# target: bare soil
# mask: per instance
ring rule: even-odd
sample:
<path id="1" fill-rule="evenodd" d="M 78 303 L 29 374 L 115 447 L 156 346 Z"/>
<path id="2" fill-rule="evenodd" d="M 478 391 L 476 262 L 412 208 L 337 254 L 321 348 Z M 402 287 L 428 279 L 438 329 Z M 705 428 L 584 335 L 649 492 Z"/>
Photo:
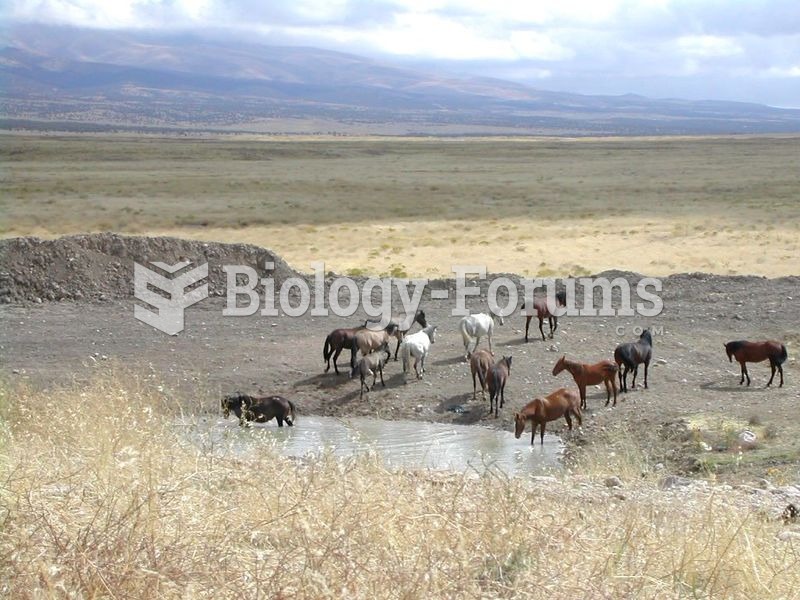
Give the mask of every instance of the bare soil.
<path id="1" fill-rule="evenodd" d="M 99 366 L 116 363 L 154 373 L 182 402 L 216 411 L 220 395 L 233 391 L 282 393 L 296 400 L 302 414 L 342 416 L 353 415 L 469 424 L 512 429 L 513 412 L 538 395 L 573 384 L 567 372 L 553 378 L 552 367 L 562 354 L 587 363 L 611 357 L 616 344 L 637 338 L 637 327 L 651 326 L 656 333 L 648 390 L 639 387 L 620 398 L 616 407 L 605 408 L 605 390 L 591 389 L 582 429 L 566 436 L 572 461 L 594 452 L 613 453 L 616 445 L 635 446 L 650 465 L 660 463 L 673 472 L 716 472 L 720 477 L 787 476 L 796 479 L 800 454 L 796 357 L 800 339 L 800 279 L 684 274 L 663 278 L 664 312 L 653 319 L 618 317 L 563 317 L 553 340 L 542 341 L 534 324 L 530 343 L 523 342 L 524 317 L 516 312 L 495 332 L 494 354 L 515 357 L 504 406 L 498 419 L 488 414 L 488 401 L 472 398 L 472 385 L 453 308 L 452 281 L 431 281 L 420 304 L 430 323 L 440 326 L 423 381 L 403 375 L 400 361 L 389 363 L 385 389 L 379 385 L 361 400 L 358 382 L 347 377 L 348 351 L 340 359 L 341 375 L 323 372 L 322 347 L 326 334 L 334 328 L 359 324 L 367 316 L 360 310 L 351 317 L 224 317 L 220 264 L 262 264 L 266 257 L 278 263 L 277 285 L 292 271 L 269 251 L 252 247 L 154 238 L 131 238 L 107 234 L 42 242 L 31 238 L 0 241 L 0 369 L 4 378 L 44 387 L 87 378 Z M 168 262 L 179 259 L 210 260 L 211 297 L 186 310 L 186 329 L 176 337 L 166 335 L 133 318 L 132 261 L 161 260 Z M 722 343 L 735 339 L 781 339 L 789 349 L 784 388 L 764 388 L 770 372 L 767 364 L 750 365 L 751 387 L 738 386 L 739 368 L 726 359 Z M 758 439 L 755 449 L 743 450 L 736 440 L 743 429 L 754 430 Z M 484 280 L 481 297 L 467 302 L 472 312 L 486 311 Z M 450 291 L 449 300 L 431 300 L 432 288 Z M 613 271 L 605 276 L 622 276 L 635 284 L 641 275 Z M 553 423 L 550 431 L 560 432 L 564 423 Z M 518 443 L 529 444 L 529 432 Z"/>

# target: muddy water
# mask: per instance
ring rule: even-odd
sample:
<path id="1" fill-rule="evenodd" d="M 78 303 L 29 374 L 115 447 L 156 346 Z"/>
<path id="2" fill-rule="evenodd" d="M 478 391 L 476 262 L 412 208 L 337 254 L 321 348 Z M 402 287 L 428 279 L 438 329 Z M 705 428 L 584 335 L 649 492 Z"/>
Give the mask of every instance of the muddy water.
<path id="1" fill-rule="evenodd" d="M 544 445 L 531 446 L 529 429 L 517 440 L 511 432 L 482 427 L 407 421 L 388 421 L 361 417 L 342 419 L 327 417 L 303 416 L 294 427 L 278 428 L 274 422 L 242 429 L 235 418 L 200 421 L 183 424 L 189 436 L 197 443 L 243 455 L 253 452 L 266 445 L 286 456 L 303 457 L 328 451 L 339 457 L 348 457 L 359 454 L 376 453 L 388 467 L 421 468 L 483 474 L 487 471 L 499 470 L 510 476 L 541 475 L 561 468 L 560 459 L 563 448 L 558 436 L 546 435 Z"/>

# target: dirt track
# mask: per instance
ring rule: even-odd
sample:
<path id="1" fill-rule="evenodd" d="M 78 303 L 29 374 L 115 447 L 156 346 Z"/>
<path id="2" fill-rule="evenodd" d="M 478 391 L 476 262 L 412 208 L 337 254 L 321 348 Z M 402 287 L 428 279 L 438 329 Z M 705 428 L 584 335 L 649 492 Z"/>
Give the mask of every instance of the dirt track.
<path id="1" fill-rule="evenodd" d="M 172 338 L 133 318 L 133 299 L 92 302 L 86 300 L 2 305 L 0 309 L 0 364 L 6 378 L 29 381 L 37 386 L 85 378 L 108 358 L 136 368 L 151 369 L 182 397 L 214 410 L 220 394 L 234 390 L 280 392 L 296 399 L 303 413 L 327 415 L 370 415 L 388 419 L 403 418 L 512 428 L 513 412 L 535 396 L 572 383 L 568 374 L 552 377 L 552 366 L 562 353 L 587 363 L 610 357 L 617 343 L 635 339 L 635 326 L 653 326 L 656 332 L 649 390 L 638 389 L 622 397 L 616 409 L 604 409 L 605 391 L 590 388 L 588 412 L 582 432 L 571 439 L 591 450 L 594 444 L 613 443 L 615 436 L 630 435 L 656 460 L 684 472 L 698 467 L 698 460 L 725 464 L 730 450 L 704 452 L 697 448 L 698 437 L 687 432 L 687 424 L 701 415 L 705 421 L 746 423 L 756 414 L 759 428 L 771 428 L 770 437 L 748 454 L 750 473 L 763 473 L 771 464 L 796 470 L 792 463 L 800 454 L 798 409 L 800 398 L 796 361 L 800 340 L 800 278 L 727 277 L 693 274 L 668 277 L 663 284 L 664 311 L 657 318 L 563 317 L 554 340 L 523 342 L 524 318 L 516 311 L 495 334 L 495 353 L 514 355 L 513 371 L 506 392 L 507 403 L 498 420 L 488 415 L 487 402 L 471 399 L 472 388 L 456 318 L 450 315 L 453 300 L 422 299 L 428 322 L 439 325 L 439 337 L 431 352 L 425 380 L 404 382 L 400 362 L 389 364 L 385 389 L 378 388 L 360 401 L 358 383 L 345 375 L 323 374 L 322 345 L 326 334 L 335 327 L 356 325 L 365 316 L 360 312 L 348 319 L 333 317 L 223 317 L 224 298 L 210 297 L 186 311 L 186 331 Z M 738 365 L 728 363 L 722 345 L 726 340 L 776 338 L 789 347 L 785 388 L 764 389 L 770 371 L 766 364 L 750 365 L 752 387 L 739 387 Z M 467 304 L 474 313 L 487 308 L 480 299 Z M 8 273 L 10 260 L 3 256 L 2 272 Z M 344 352 L 339 364 L 347 363 Z"/>

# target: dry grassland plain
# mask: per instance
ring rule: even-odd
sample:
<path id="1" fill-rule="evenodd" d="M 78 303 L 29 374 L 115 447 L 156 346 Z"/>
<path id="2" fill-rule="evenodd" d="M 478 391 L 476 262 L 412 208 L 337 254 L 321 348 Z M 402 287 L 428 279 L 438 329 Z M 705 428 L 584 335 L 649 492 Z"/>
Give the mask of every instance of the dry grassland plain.
<path id="1" fill-rule="evenodd" d="M 341 273 L 410 276 L 449 276 L 453 264 L 485 264 L 489 271 L 546 276 L 584 275 L 615 267 L 653 275 L 695 271 L 774 276 L 800 274 L 800 136 L 637 139 L 394 139 L 294 138 L 169 138 L 118 136 L 39 136 L 5 135 L 2 139 L 2 175 L 0 209 L 5 216 L 0 236 L 33 234 L 46 237 L 90 231 L 176 235 L 189 238 L 258 244 L 274 250 L 299 270 L 309 272 L 314 261 L 325 260 L 327 269 Z"/>

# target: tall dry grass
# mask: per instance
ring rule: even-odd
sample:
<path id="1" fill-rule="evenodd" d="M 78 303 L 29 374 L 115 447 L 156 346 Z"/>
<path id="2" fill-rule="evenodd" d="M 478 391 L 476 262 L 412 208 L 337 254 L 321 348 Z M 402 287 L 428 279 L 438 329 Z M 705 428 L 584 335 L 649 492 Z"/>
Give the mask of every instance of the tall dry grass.
<path id="1" fill-rule="evenodd" d="M 592 597 L 797 597 L 800 586 L 797 543 L 776 540 L 781 524 L 749 509 L 734 490 L 663 493 L 648 484 L 626 486 L 624 500 L 586 480 L 539 481 L 387 470 L 377 458 L 363 457 L 341 462 L 327 455 L 304 462 L 277 457 L 251 430 L 233 430 L 231 436 L 253 436 L 252 452 L 232 456 L 224 443 L 190 443 L 175 423 L 179 406 L 147 378 L 112 369 L 98 373 L 91 383 L 43 392 L 12 384 L 2 387 L 2 459 L 0 509 L 0 596 L 16 598 L 69 597 L 89 598 L 256 597 L 310 598 L 535 597 L 563 598 Z"/>

